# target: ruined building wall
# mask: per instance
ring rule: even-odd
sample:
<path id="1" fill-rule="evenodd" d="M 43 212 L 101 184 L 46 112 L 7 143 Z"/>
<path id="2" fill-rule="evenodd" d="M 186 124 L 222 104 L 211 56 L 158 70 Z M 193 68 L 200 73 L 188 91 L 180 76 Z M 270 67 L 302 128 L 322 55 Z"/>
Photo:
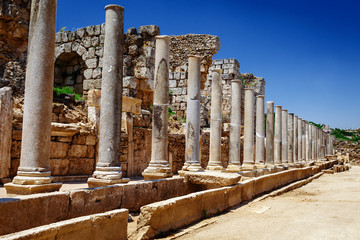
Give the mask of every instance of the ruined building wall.
<path id="1" fill-rule="evenodd" d="M 4 0 L 0 2 L 0 87 L 11 86 L 15 94 L 22 94 L 24 89 L 25 69 L 28 35 L 28 30 L 30 15 L 31 0 Z"/>

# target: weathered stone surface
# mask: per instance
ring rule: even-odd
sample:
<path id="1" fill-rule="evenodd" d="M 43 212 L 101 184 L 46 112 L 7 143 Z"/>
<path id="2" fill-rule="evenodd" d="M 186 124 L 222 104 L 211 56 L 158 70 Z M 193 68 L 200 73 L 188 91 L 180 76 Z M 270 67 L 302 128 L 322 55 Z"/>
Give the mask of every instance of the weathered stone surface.
<path id="1" fill-rule="evenodd" d="M 67 155 L 68 150 L 69 146 L 69 144 L 68 143 L 58 142 L 51 142 L 50 147 L 50 158 L 65 158 Z"/>
<path id="2" fill-rule="evenodd" d="M 87 156 L 87 146 L 85 145 L 72 145 L 69 150 L 68 155 L 70 157 L 74 157 L 83 158 Z"/>
<path id="3" fill-rule="evenodd" d="M 80 126 L 74 124 L 70 124 L 56 123 L 52 122 L 51 125 L 51 136 L 65 136 L 63 137 L 73 136 L 80 131 Z"/>
<path id="4" fill-rule="evenodd" d="M 154 25 L 147 25 L 145 26 L 140 26 L 138 30 L 139 34 L 144 38 L 155 37 L 155 36 L 160 34 L 160 28 L 158 26 Z"/>
<path id="5" fill-rule="evenodd" d="M 6 87 L 4 88 L 0 88 L 0 146 L 0 178 L 8 177 L 9 175 L 10 164 L 11 154 L 12 132 L 12 126 L 13 106 L 14 102 L 12 98 L 12 92 L 10 87 Z"/>
<path id="6" fill-rule="evenodd" d="M 127 239 L 127 229 L 128 209 L 119 209 L 111 211 L 67 220 L 35 228 L 4 236 L 2 237 L 9 240 L 30 239 L 77 239 L 87 239 L 91 240 L 102 239 Z"/>
<path id="7" fill-rule="evenodd" d="M 185 181 L 195 184 L 206 185 L 210 187 L 217 187 L 230 186 L 235 184 L 239 182 L 241 178 L 241 175 L 234 173 L 211 172 L 186 172 L 184 176 Z"/>

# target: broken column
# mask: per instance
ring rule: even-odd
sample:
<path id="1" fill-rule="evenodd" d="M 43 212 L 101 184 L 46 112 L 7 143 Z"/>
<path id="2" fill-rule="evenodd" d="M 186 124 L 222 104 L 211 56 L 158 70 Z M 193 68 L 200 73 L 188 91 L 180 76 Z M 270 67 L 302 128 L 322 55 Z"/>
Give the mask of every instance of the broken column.
<path id="1" fill-rule="evenodd" d="M 212 79 L 211 111 L 210 135 L 210 158 L 208 163 L 207 170 L 224 170 L 221 162 L 221 144 L 222 122 L 222 83 L 221 79 L 222 69 L 212 69 Z"/>
<path id="2" fill-rule="evenodd" d="M 96 169 L 93 174 L 93 177 L 88 179 L 88 183 L 89 187 L 94 187 L 128 182 L 129 178 L 122 178 L 121 164 L 120 161 L 121 133 L 122 101 L 123 55 L 123 26 L 124 8 L 118 5 L 107 5 L 105 8 L 106 13 L 105 26 L 105 34 L 104 51 L 102 77 L 101 89 L 102 89 L 100 104 L 101 105 L 100 118 L 99 150 L 98 161 L 96 165 Z"/>
<path id="3" fill-rule="evenodd" d="M 169 52 L 170 36 L 156 36 L 155 68 L 154 97 L 153 108 L 152 133 L 152 145 L 151 160 L 148 167 L 144 171 L 142 174 L 145 180 L 160 179 L 170 177 L 173 175 L 169 165 L 168 152 L 168 118 L 169 96 Z"/>
<path id="4" fill-rule="evenodd" d="M 295 163 L 298 162 L 298 116 L 294 116 L 294 141 L 293 139 L 294 144 L 294 148 L 293 152 L 294 160 Z"/>
<path id="5" fill-rule="evenodd" d="M 12 91 L 10 87 L 0 88 L 0 146 L 0 179 L 3 178 L 9 177 L 9 173 L 11 157 L 12 133 L 13 108 L 14 102 L 12 96 Z"/>
<path id="6" fill-rule="evenodd" d="M 233 79 L 231 85 L 231 112 L 230 135 L 229 164 L 226 170 L 228 172 L 239 172 L 241 164 L 240 157 L 240 150 L 241 128 L 241 111 L 242 87 L 242 83 L 240 79 Z"/>
<path id="7" fill-rule="evenodd" d="M 299 162 L 303 160 L 302 151 L 302 118 L 298 118 L 298 140 L 297 138 L 298 142 L 298 160 Z"/>
<path id="8" fill-rule="evenodd" d="M 289 113 L 288 116 L 288 157 L 289 163 L 293 163 L 294 161 L 294 129 L 294 113 Z"/>
<path id="9" fill-rule="evenodd" d="M 265 149 L 264 148 L 265 127 L 264 114 L 264 95 L 258 95 L 256 98 L 256 157 L 255 161 L 258 169 L 259 168 L 264 167 L 264 157 L 265 159 L 264 153 Z"/>
<path id="10" fill-rule="evenodd" d="M 200 66 L 201 56 L 189 56 L 188 63 L 189 64 L 188 69 L 187 104 L 186 116 L 186 131 L 185 162 L 182 171 L 203 171 L 202 167 L 201 167 L 199 158 L 200 152 L 200 87 L 200 82 L 201 78 L 200 74 Z"/>
<path id="11" fill-rule="evenodd" d="M 250 170 L 255 169 L 254 154 L 254 99 L 254 89 L 252 88 L 245 88 L 245 98 L 244 119 L 244 150 L 243 148 L 244 154 L 243 163 L 241 169 L 247 171 L 245 170 Z"/>
<path id="12" fill-rule="evenodd" d="M 266 124 L 266 165 L 273 165 L 274 163 L 274 102 L 272 101 L 268 101 L 267 104 Z"/>
<path id="13" fill-rule="evenodd" d="M 281 157 L 282 133 L 282 110 L 282 106 L 275 106 L 275 126 L 274 145 L 274 163 L 278 165 L 281 165 Z"/>
<path id="14" fill-rule="evenodd" d="M 288 111 L 285 109 L 283 109 L 282 112 L 282 137 L 281 154 L 282 152 L 281 162 L 284 164 L 288 164 L 289 161 L 288 156 Z"/>
<path id="15" fill-rule="evenodd" d="M 17 172 L 17 176 L 13 179 L 12 183 L 5 184 L 7 193 L 22 194 L 29 194 L 43 192 L 57 191 L 61 187 L 61 183 L 52 183 L 52 179 L 49 162 L 50 154 L 51 127 L 52 111 L 53 82 L 54 78 L 55 31 L 56 25 L 56 0 L 48 1 L 40 0 L 38 1 L 33 1 L 31 7 L 31 14 L 29 32 L 29 40 L 25 88 L 25 96 L 23 122 L 22 143 L 20 165 Z"/>

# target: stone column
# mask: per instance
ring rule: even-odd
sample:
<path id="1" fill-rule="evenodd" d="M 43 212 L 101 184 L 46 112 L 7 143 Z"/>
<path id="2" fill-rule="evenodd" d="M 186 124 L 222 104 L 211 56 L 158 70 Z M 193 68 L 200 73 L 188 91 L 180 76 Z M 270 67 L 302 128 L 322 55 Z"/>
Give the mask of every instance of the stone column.
<path id="1" fill-rule="evenodd" d="M 326 137 L 327 135 L 327 156 L 331 156 L 332 155 L 331 148 L 331 133 L 327 133 Z"/>
<path id="2" fill-rule="evenodd" d="M 311 127 L 312 131 L 311 129 L 312 139 L 312 160 L 316 160 L 316 128 L 315 126 L 311 124 Z"/>
<path id="3" fill-rule="evenodd" d="M 255 169 L 254 154 L 254 105 L 254 89 L 252 88 L 245 88 L 245 101 L 244 122 L 244 155 L 243 164 L 241 168 L 243 170 L 250 170 Z"/>
<path id="4" fill-rule="evenodd" d="M 289 163 L 293 163 L 294 161 L 294 113 L 289 113 L 288 116 L 288 157 Z"/>
<path id="5" fill-rule="evenodd" d="M 256 98 L 256 162 L 257 168 L 261 168 L 264 167 L 264 162 L 265 158 L 264 153 L 265 153 L 264 142 L 265 129 L 264 110 L 264 95 L 258 95 Z"/>
<path id="6" fill-rule="evenodd" d="M 229 160 L 229 164 L 226 170 L 228 172 L 239 172 L 241 164 L 240 157 L 240 150 L 241 128 L 241 110 L 242 88 L 242 83 L 240 79 L 232 80 L 231 87 L 231 112 L 230 135 L 230 139 Z"/>
<path id="7" fill-rule="evenodd" d="M 302 151 L 302 118 L 298 118 L 298 160 L 301 161 L 303 160 Z"/>
<path id="8" fill-rule="evenodd" d="M 11 161 L 12 132 L 13 110 L 14 100 L 13 102 L 12 91 L 10 87 L 0 88 L 0 146 L 0 179 L 9 177 L 9 172 Z"/>
<path id="9" fill-rule="evenodd" d="M 306 139 L 306 159 L 308 162 L 311 158 L 311 145 L 310 141 L 309 124 L 308 122 L 305 122 L 306 130 L 306 137 L 305 135 Z"/>
<path id="10" fill-rule="evenodd" d="M 29 32 L 29 39 L 27 65 L 25 87 L 25 95 L 22 138 L 21 157 L 17 175 L 12 182 L 5 185 L 7 193 L 22 194 L 30 194 L 34 193 L 56 191 L 61 187 L 61 183 L 52 183 L 51 173 L 49 164 L 50 152 L 51 129 L 54 68 L 56 13 L 56 0 L 50 0 L 48 1 L 40 0 L 38 1 L 32 1 Z"/>
<path id="11" fill-rule="evenodd" d="M 284 109 L 282 111 L 282 124 L 281 122 L 282 130 L 282 139 L 281 152 L 282 154 L 281 161 L 283 164 L 287 164 L 289 163 L 288 154 L 288 110 Z"/>
<path id="12" fill-rule="evenodd" d="M 274 102 L 272 101 L 268 101 L 267 104 L 266 126 L 266 165 L 273 165 L 274 163 Z"/>
<path id="13" fill-rule="evenodd" d="M 304 162 L 306 159 L 306 133 L 305 120 L 302 120 L 302 158 Z"/>
<path id="14" fill-rule="evenodd" d="M 281 158 L 282 154 L 281 155 L 282 141 L 282 106 L 275 106 L 275 127 L 274 146 L 274 163 L 280 165 L 282 164 Z"/>
<path id="15" fill-rule="evenodd" d="M 122 57 L 123 53 L 122 45 L 123 41 L 123 26 L 124 8 L 117 5 L 107 5 L 105 8 L 106 15 L 105 24 L 105 32 L 104 53 L 103 62 L 102 81 L 101 85 L 102 91 L 100 103 L 101 107 L 100 116 L 99 153 L 96 169 L 93 174 L 93 177 L 88 179 L 88 183 L 89 187 L 95 187 L 120 183 L 126 183 L 130 180 L 127 178 L 122 178 L 121 164 L 120 161 L 121 151 L 120 153 L 122 106 L 122 93 L 123 61 Z"/>
<path id="16" fill-rule="evenodd" d="M 334 155 L 334 153 L 333 144 L 334 138 L 331 134 L 330 137 L 329 141 L 330 147 L 330 155 Z"/>
<path id="17" fill-rule="evenodd" d="M 312 153 L 312 124 L 308 123 L 309 129 L 309 140 L 308 138 L 309 142 L 309 160 L 313 160 Z"/>
<path id="18" fill-rule="evenodd" d="M 170 37 L 165 35 L 161 36 L 157 36 L 156 39 L 155 66 L 155 73 L 153 110 L 152 133 L 152 147 L 151 160 L 148 167 L 144 171 L 142 174 L 145 180 L 160 179 L 170 177 L 173 175 L 169 165 L 168 146 L 168 118 L 169 96 L 169 49 Z"/>
<path id="19" fill-rule="evenodd" d="M 295 163 L 298 162 L 299 158 L 298 157 L 298 116 L 294 116 L 294 151 L 293 149 L 294 157 L 294 161 Z"/>
<path id="20" fill-rule="evenodd" d="M 188 61 L 188 78 L 187 95 L 186 128 L 186 135 L 185 158 L 185 162 L 184 166 L 182 170 L 187 171 L 203 171 L 202 167 L 201 167 L 199 158 L 200 154 L 200 82 L 201 78 L 200 73 L 200 67 L 201 57 L 190 55 Z"/>
<path id="21" fill-rule="evenodd" d="M 221 78 L 222 70 L 220 69 L 212 69 L 212 83 L 211 88 L 212 86 L 211 105 L 211 112 L 210 135 L 210 157 L 208 165 L 206 169 L 209 170 L 223 170 L 221 159 L 221 144 L 222 122 L 222 82 Z"/>

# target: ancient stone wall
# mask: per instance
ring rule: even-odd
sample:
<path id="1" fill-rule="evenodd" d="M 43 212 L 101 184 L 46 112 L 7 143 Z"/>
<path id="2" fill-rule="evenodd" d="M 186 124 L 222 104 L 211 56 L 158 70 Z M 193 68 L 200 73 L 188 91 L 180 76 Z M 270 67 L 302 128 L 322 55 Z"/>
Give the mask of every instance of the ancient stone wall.
<path id="1" fill-rule="evenodd" d="M 11 86 L 15 94 L 22 93 L 24 89 L 25 69 L 28 35 L 28 30 L 30 15 L 31 0 L 3 0 L 0 4 L 0 87 L 7 86 Z"/>

